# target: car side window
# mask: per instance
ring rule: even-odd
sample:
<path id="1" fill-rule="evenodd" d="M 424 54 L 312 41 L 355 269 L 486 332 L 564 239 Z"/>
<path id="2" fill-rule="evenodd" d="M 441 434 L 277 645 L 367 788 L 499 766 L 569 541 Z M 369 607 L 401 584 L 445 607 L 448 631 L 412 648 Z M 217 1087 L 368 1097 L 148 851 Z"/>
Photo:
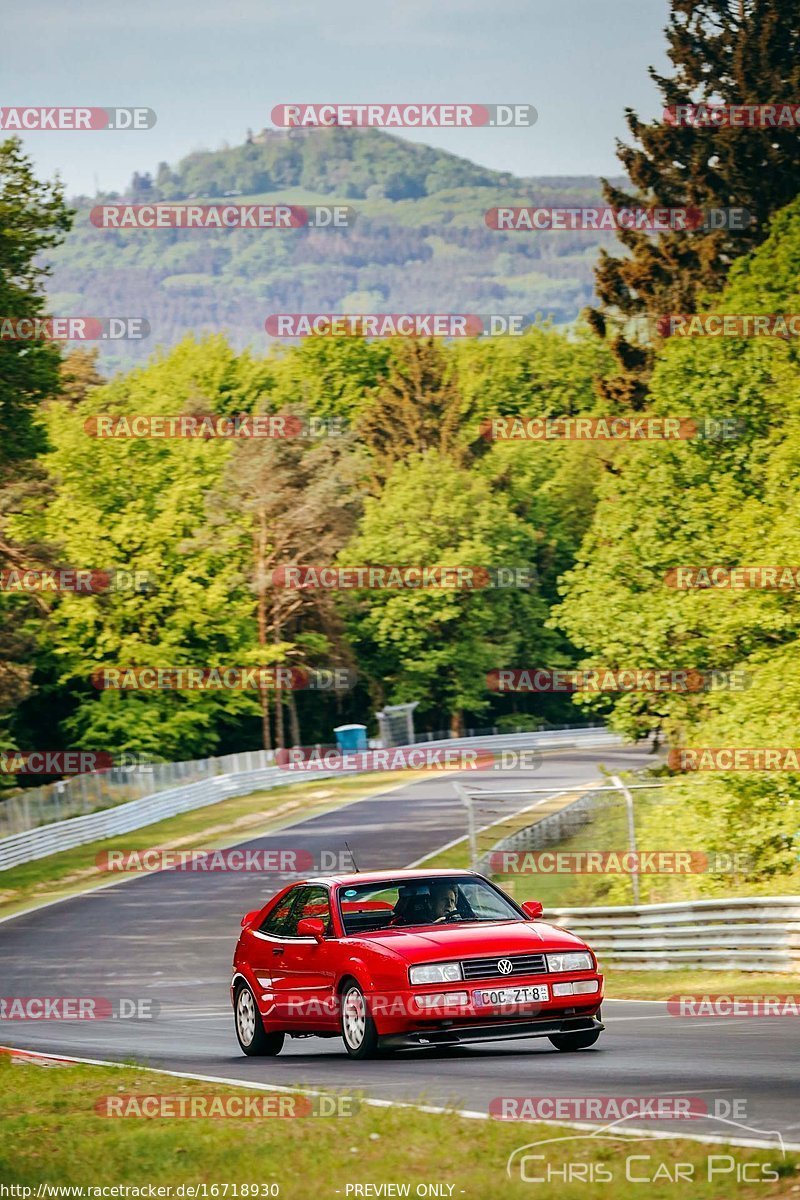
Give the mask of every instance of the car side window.
<path id="1" fill-rule="evenodd" d="M 286 927 L 290 922 L 293 908 L 301 895 L 306 889 L 300 886 L 296 886 L 290 890 L 270 913 L 260 927 L 260 931 L 275 936 L 286 936 Z"/>
<path id="2" fill-rule="evenodd" d="M 297 936 L 297 924 L 301 919 L 313 917 L 322 919 L 325 924 L 326 935 L 330 936 L 332 929 L 331 919 L 330 898 L 328 890 L 321 886 L 308 886 L 303 888 L 297 902 L 292 908 L 283 936 Z"/>

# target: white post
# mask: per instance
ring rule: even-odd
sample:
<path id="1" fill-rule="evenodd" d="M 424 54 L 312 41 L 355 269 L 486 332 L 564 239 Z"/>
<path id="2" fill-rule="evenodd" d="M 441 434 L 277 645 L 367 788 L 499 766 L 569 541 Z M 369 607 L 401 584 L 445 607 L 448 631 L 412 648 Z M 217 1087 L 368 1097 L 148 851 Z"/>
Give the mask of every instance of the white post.
<path id="1" fill-rule="evenodd" d="M 612 776 L 611 781 L 617 789 L 621 791 L 625 800 L 627 813 L 628 843 L 631 854 L 635 856 L 637 852 L 636 843 L 633 798 L 631 793 L 618 776 Z M 631 876 L 634 904 L 638 906 L 640 902 L 639 871 L 635 864 Z"/>
<path id="2" fill-rule="evenodd" d="M 478 857 L 477 836 L 475 824 L 474 809 L 472 797 L 461 783 L 455 782 L 454 786 L 457 794 L 467 809 L 467 819 L 471 869 L 477 871 Z"/>

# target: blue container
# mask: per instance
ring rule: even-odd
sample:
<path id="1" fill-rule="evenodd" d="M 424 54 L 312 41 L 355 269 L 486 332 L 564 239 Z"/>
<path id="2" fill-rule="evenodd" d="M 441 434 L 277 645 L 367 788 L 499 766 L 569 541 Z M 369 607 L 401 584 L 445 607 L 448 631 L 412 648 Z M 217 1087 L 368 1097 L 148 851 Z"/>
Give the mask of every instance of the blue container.
<path id="1" fill-rule="evenodd" d="M 344 753 L 365 751 L 368 749 L 367 732 L 367 726 L 359 724 L 350 724 L 337 727 L 334 730 L 338 747 Z"/>

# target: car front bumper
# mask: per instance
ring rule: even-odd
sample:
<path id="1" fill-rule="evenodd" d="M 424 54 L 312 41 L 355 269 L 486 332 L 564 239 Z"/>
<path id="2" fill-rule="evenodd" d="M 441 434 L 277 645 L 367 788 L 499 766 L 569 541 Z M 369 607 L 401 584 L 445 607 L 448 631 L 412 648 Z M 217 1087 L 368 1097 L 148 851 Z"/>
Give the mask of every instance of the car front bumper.
<path id="1" fill-rule="evenodd" d="M 571 976 L 521 976 L 513 982 L 516 987 L 548 985 L 549 999 L 539 1002 L 479 1004 L 474 1001 L 476 992 L 506 988 L 507 981 L 455 982 L 437 987 L 407 988 L 396 992 L 367 995 L 368 1004 L 379 1035 L 383 1038 L 396 1037 L 431 1038 L 433 1034 L 459 1035 L 457 1040 L 465 1040 L 482 1029 L 508 1029 L 510 1036 L 524 1025 L 527 1036 L 535 1035 L 535 1030 L 542 1029 L 541 1037 L 559 1031 L 563 1022 L 590 1019 L 599 1011 L 603 997 L 603 978 L 601 974 L 588 973 Z M 555 997 L 552 993 L 554 983 L 585 982 L 589 980 L 597 982 L 598 992 Z M 420 1000 L 433 992 L 444 993 L 467 993 L 467 1003 L 421 1007 Z"/>

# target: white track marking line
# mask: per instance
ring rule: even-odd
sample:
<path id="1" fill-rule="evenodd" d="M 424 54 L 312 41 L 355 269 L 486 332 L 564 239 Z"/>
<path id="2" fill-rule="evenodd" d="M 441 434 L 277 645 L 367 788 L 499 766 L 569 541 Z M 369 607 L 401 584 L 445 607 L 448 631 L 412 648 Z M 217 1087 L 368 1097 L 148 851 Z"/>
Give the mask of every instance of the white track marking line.
<path id="1" fill-rule="evenodd" d="M 77 1064 L 148 1071 L 165 1076 L 252 1090 L 307 1095 L 325 1095 L 336 1089 L 296 1087 L 187 1072 L 182 1072 L 142 1065 L 133 1066 L 119 1062 L 50 1054 L 19 1049 L 10 1046 L 0 1045 L 0 1052 L 40 1059 L 73 1062 Z M 625 1132 L 635 1137 L 644 1137 L 656 1140 L 687 1140 L 701 1143 L 731 1145 L 760 1149 L 773 1149 L 768 1143 L 757 1139 L 721 1137 L 717 1135 L 692 1134 L 681 1131 L 658 1131 L 625 1126 Z M 371 1107 L 407 1108 L 431 1114 L 454 1115 L 473 1120 L 493 1120 L 489 1113 L 443 1106 L 425 1105 L 407 1101 L 386 1100 L 370 1097 L 347 1097 Z M 607 1124 L 545 1120 L 513 1122 L 520 1125 L 541 1125 L 590 1131 L 607 1128 Z M 800 1143 L 783 1142 L 783 1150 L 800 1150 Z"/>

